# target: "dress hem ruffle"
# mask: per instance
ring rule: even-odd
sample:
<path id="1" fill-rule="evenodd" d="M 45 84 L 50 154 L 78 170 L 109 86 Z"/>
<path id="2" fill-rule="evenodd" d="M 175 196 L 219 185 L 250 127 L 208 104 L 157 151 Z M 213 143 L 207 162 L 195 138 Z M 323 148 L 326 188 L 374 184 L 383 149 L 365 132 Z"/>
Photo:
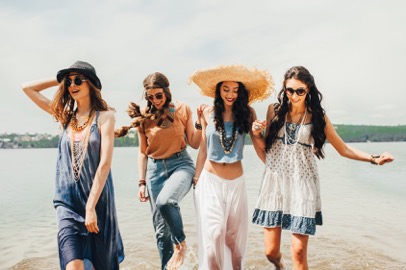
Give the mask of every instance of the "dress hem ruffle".
<path id="1" fill-rule="evenodd" d="M 293 233 L 301 234 L 306 235 L 314 235 L 316 231 L 316 225 L 322 225 L 322 212 L 320 211 L 316 212 L 315 218 L 306 217 L 300 216 L 296 216 L 289 214 L 284 214 L 283 211 L 269 211 L 263 210 L 256 208 L 253 215 L 252 222 L 253 223 L 267 228 L 280 227 L 285 230 L 289 230 Z"/>

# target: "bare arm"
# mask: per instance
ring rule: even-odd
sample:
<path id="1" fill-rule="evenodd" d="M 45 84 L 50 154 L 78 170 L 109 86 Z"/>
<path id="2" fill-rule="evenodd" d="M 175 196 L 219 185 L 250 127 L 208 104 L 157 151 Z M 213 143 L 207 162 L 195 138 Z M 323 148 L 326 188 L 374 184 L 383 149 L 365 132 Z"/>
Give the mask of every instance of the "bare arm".
<path id="1" fill-rule="evenodd" d="M 194 186 L 196 185 L 204 166 L 204 164 L 207 158 L 207 150 L 206 137 L 206 133 L 205 131 L 207 126 L 207 122 L 206 120 L 208 116 L 209 118 L 209 109 L 204 109 L 204 110 L 201 116 L 202 132 L 202 138 L 200 142 L 199 150 L 198 155 L 196 161 L 196 170 L 195 175 L 193 178 L 193 182 Z"/>
<path id="2" fill-rule="evenodd" d="M 335 129 L 330 120 L 327 116 L 325 116 L 326 122 L 325 133 L 327 139 L 341 156 L 351 159 L 362 161 L 370 162 L 374 162 L 377 164 L 382 165 L 388 162 L 393 161 L 393 156 L 389 153 L 385 152 L 380 155 L 379 158 L 372 158 L 370 154 L 349 146 L 346 144 L 336 132 Z"/>
<path id="3" fill-rule="evenodd" d="M 272 104 L 268 106 L 266 121 L 260 120 L 255 120 L 253 123 L 251 132 L 253 134 L 257 144 L 258 144 L 258 148 L 255 148 L 257 154 L 261 160 L 265 163 L 266 159 L 266 153 L 265 149 L 266 147 L 265 138 L 268 134 L 269 132 L 269 127 L 275 114 L 274 111 L 274 104 Z M 265 129 L 265 137 L 262 134 Z M 255 129 L 255 126 L 258 126 L 259 129 Z"/>
<path id="4" fill-rule="evenodd" d="M 250 131 L 249 132 L 254 148 L 258 156 L 264 164 L 265 162 L 266 155 L 265 152 L 265 146 L 264 139 L 261 133 L 261 132 L 266 125 L 262 122 L 257 120 L 256 111 L 252 108 L 250 108 L 251 112 L 251 119 L 252 127 Z M 260 125 L 259 130 L 256 130 L 256 125 Z"/>
<path id="5" fill-rule="evenodd" d="M 146 180 L 146 178 L 147 158 L 148 158 L 145 153 L 146 151 L 147 144 L 147 140 L 145 134 L 140 130 L 138 130 L 139 145 L 138 162 L 138 170 L 140 183 L 141 182 Z M 146 185 L 145 185 L 140 184 L 139 187 L 138 195 L 141 202 L 144 202 L 148 201 L 148 197 L 146 194 Z"/>
<path id="6" fill-rule="evenodd" d="M 195 129 L 194 126 L 193 119 L 194 118 L 190 117 L 187 122 L 186 129 L 186 134 L 188 141 L 189 145 L 196 150 L 199 146 L 201 141 L 202 135 L 201 137 L 202 131 L 203 130 Z M 201 125 L 201 120 L 200 120 L 203 110 L 208 106 L 206 105 L 200 105 L 197 109 L 197 123 Z M 189 106 L 187 109 L 189 114 L 190 109 Z M 190 114 L 191 116 L 191 111 Z"/>
<path id="7" fill-rule="evenodd" d="M 51 105 L 51 101 L 47 97 L 40 93 L 43 90 L 48 89 L 48 88 L 57 86 L 58 84 L 57 80 L 54 78 L 47 78 L 49 79 L 44 79 L 36 81 L 24 83 L 21 87 L 22 89 L 29 98 L 38 106 L 42 109 L 50 114 L 52 114 Z"/>
<path id="8" fill-rule="evenodd" d="M 85 224 L 89 232 L 99 233 L 99 229 L 97 223 L 97 217 L 95 209 L 96 206 L 106 182 L 109 173 L 111 168 L 113 151 L 114 147 L 114 125 L 115 123 L 114 112 L 110 111 L 104 111 L 100 112 L 99 121 L 101 136 L 101 140 L 100 161 L 96 172 L 93 181 L 92 186 L 86 205 L 86 213 Z"/>

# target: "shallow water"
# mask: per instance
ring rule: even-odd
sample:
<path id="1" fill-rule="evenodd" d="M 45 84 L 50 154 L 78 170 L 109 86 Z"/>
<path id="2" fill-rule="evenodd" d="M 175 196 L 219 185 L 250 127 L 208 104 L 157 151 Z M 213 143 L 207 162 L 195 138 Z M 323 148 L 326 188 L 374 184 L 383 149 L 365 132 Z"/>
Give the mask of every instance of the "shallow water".
<path id="1" fill-rule="evenodd" d="M 329 144 L 326 147 L 327 160 L 319 162 L 324 225 L 317 228 L 316 236 L 310 237 L 308 255 L 310 269 L 406 269 L 405 245 L 406 241 L 406 192 L 406 143 L 366 143 L 350 145 L 372 153 L 389 151 L 397 158 L 394 163 L 383 166 L 373 166 L 367 163 L 356 162 L 339 157 Z M 0 269 L 60 269 L 57 254 L 55 214 L 52 204 L 53 186 L 56 158 L 56 149 L 27 149 L 25 150 L 0 150 L 0 161 L 3 168 L 0 173 L 0 186 L 3 193 L 0 199 Z M 149 204 L 140 203 L 137 198 L 137 179 L 136 156 L 137 148 L 116 148 L 114 153 L 113 170 L 119 223 L 125 247 L 126 257 L 120 269 L 159 269 L 159 261 L 152 226 Z M 197 269 L 197 239 L 193 201 L 193 191 L 191 191 L 181 204 L 184 223 L 189 248 L 183 269 Z M 250 215 L 253 211 L 263 167 L 251 146 L 246 146 L 244 164 L 248 193 Z M 263 255 L 262 228 L 251 224 L 245 269 L 272 269 Z M 291 268 L 289 232 L 283 232 L 282 249 L 286 265 Z M 196 157 L 196 151 L 191 151 L 192 156 Z"/>

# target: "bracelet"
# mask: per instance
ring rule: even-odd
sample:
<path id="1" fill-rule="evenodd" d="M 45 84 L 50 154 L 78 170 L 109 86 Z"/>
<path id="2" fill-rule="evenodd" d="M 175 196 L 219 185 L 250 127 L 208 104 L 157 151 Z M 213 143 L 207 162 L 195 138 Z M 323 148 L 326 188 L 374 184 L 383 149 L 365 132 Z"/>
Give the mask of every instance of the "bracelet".
<path id="1" fill-rule="evenodd" d="M 144 179 L 140 179 L 139 181 L 139 185 L 138 183 L 139 187 L 144 186 L 146 186 L 146 181 Z"/>
<path id="2" fill-rule="evenodd" d="M 378 158 L 380 158 L 380 155 L 373 155 L 373 154 L 369 157 L 371 157 L 370 162 L 370 163 L 374 165 L 378 165 L 378 164 L 375 159 Z"/>
<path id="3" fill-rule="evenodd" d="M 195 128 L 198 130 L 202 130 L 202 126 L 199 122 L 198 124 L 196 120 L 195 124 Z"/>

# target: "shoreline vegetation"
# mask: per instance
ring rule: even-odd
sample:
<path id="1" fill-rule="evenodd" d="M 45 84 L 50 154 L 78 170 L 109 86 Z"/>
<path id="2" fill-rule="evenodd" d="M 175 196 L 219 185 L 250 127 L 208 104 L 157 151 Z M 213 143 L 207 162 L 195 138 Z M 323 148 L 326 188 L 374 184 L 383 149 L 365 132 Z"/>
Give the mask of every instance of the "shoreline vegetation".
<path id="1" fill-rule="evenodd" d="M 345 142 L 393 142 L 406 141 L 406 125 L 390 126 L 353 125 L 345 125 L 342 124 L 334 126 L 337 132 Z M 60 135 L 40 134 L 31 134 L 27 133 L 23 134 L 11 133 L 0 134 L 0 149 L 15 149 L 38 148 L 57 148 L 60 137 Z M 134 147 L 138 146 L 138 138 L 136 131 L 132 130 L 126 136 L 115 139 L 115 147 Z M 248 135 L 246 138 L 245 144 L 252 144 L 250 137 Z"/>

